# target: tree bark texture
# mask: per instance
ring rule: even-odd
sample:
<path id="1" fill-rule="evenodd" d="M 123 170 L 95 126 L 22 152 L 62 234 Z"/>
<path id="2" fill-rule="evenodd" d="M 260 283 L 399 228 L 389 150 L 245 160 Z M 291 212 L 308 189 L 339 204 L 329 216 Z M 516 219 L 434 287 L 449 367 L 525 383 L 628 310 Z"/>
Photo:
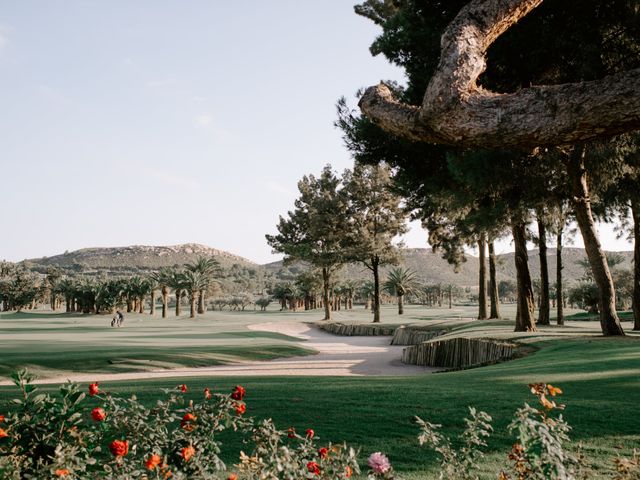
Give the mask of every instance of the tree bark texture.
<path id="1" fill-rule="evenodd" d="M 546 232 L 546 227 L 543 221 L 539 217 L 537 223 L 538 227 L 539 247 L 540 270 L 541 280 L 541 290 L 538 323 L 540 325 L 550 325 L 550 310 L 549 277 L 547 257 Z"/>
<path id="2" fill-rule="evenodd" d="M 486 90 L 477 85 L 477 79 L 486 67 L 486 53 L 489 47 L 499 36 L 541 4 L 543 0 L 471 0 L 459 13 L 446 29 L 441 40 L 440 62 L 428 85 L 420 107 L 401 103 L 395 99 L 390 89 L 384 84 L 368 88 L 360 100 L 360 108 L 366 116 L 389 133 L 416 141 L 474 147 L 534 147 L 544 145 L 563 145 L 640 129 L 640 68 L 595 81 L 525 88 L 511 94 L 501 94 Z"/>
<path id="3" fill-rule="evenodd" d="M 599 293 L 599 312 L 602 332 L 604 336 L 625 335 L 616 312 L 615 289 L 605 254 L 598 238 L 591 208 L 587 176 L 584 160 L 585 150 L 584 146 L 576 146 L 567 161 L 568 172 L 571 183 L 574 208 L 576 219 L 582 235 L 587 255 Z"/>
<path id="4" fill-rule="evenodd" d="M 169 289 L 167 286 L 163 286 L 162 289 L 162 318 L 166 318 L 168 313 L 168 303 Z"/>
<path id="5" fill-rule="evenodd" d="M 153 316 L 155 315 L 156 292 L 156 290 L 155 289 L 151 289 L 151 294 L 150 292 L 151 297 L 150 302 L 150 315 Z"/>
<path id="6" fill-rule="evenodd" d="M 176 316 L 180 316 L 181 312 L 181 302 L 182 290 L 180 289 L 176 289 L 176 303 L 175 314 Z"/>
<path id="7" fill-rule="evenodd" d="M 633 198 L 632 203 L 633 231 L 634 233 L 634 276 L 633 299 L 634 327 L 633 330 L 640 330 L 640 198 Z"/>
<path id="8" fill-rule="evenodd" d="M 479 306 L 478 319 L 483 320 L 487 319 L 487 272 L 486 263 L 487 265 L 486 256 L 486 240 L 483 234 L 478 241 L 479 257 Z"/>
<path id="9" fill-rule="evenodd" d="M 399 295 L 397 296 L 398 314 L 401 315 L 404 313 L 404 300 L 403 302 L 404 295 Z"/>
<path id="10" fill-rule="evenodd" d="M 534 298 L 531 279 L 528 264 L 528 255 L 526 247 L 526 226 L 524 222 L 518 221 L 512 222 L 512 231 L 515 248 L 515 264 L 517 275 L 517 314 L 515 331 L 529 332 L 536 330 L 534 312 L 535 308 L 534 303 Z"/>
<path id="11" fill-rule="evenodd" d="M 490 319 L 500 319 L 498 285 L 496 275 L 496 257 L 494 243 L 492 240 L 488 245 L 489 249 L 489 286 L 490 308 Z"/>
<path id="12" fill-rule="evenodd" d="M 325 316 L 324 315 L 324 320 L 331 320 L 331 304 L 329 295 L 330 285 L 330 273 L 327 267 L 322 267 L 323 289 L 323 300 Z"/>
<path id="13" fill-rule="evenodd" d="M 374 280 L 374 293 L 373 310 L 374 316 L 373 323 L 381 323 L 380 300 L 380 290 L 379 267 L 379 263 L 376 259 L 372 259 L 371 265 L 373 270 Z"/>
<path id="14" fill-rule="evenodd" d="M 206 292 L 204 289 L 199 292 L 198 303 L 198 313 L 200 314 L 204 314 L 206 310 L 205 305 L 206 296 Z"/>
<path id="15" fill-rule="evenodd" d="M 561 226 L 556 238 L 556 261 L 557 265 L 556 272 L 556 298 L 557 320 L 557 325 L 564 325 L 564 313 L 563 311 L 564 307 L 563 278 L 562 271 L 564 267 L 562 261 L 562 248 L 563 250 L 562 239 L 563 235 L 562 230 Z"/>

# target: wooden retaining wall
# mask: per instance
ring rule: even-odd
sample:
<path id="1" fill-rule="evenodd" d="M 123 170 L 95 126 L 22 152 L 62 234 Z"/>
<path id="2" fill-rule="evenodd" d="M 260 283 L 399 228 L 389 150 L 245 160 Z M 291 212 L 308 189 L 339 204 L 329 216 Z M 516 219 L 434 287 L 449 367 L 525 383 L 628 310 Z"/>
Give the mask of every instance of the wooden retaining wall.
<path id="1" fill-rule="evenodd" d="M 403 350 L 402 362 L 407 364 L 449 368 L 462 368 L 486 364 L 513 357 L 518 345 L 495 340 L 479 339 L 455 338 L 449 340 L 431 341 L 408 347 Z"/>
<path id="2" fill-rule="evenodd" d="M 447 330 L 426 330 L 419 328 L 408 326 L 401 326 L 396 329 L 390 345 L 417 345 L 447 333 Z"/>
<path id="3" fill-rule="evenodd" d="M 329 323 L 318 323 L 317 325 L 322 329 L 333 334 L 345 336 L 389 336 L 393 335 L 396 328 L 396 326 L 375 325 L 369 324 L 346 324 L 335 322 Z"/>

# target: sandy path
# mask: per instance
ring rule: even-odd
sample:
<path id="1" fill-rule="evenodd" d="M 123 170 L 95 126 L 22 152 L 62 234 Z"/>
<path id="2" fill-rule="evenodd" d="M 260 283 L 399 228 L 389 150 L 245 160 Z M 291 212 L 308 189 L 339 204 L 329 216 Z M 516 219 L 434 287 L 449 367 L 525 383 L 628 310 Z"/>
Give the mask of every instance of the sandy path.
<path id="1" fill-rule="evenodd" d="M 389 346 L 390 338 L 373 336 L 351 337 L 333 335 L 308 324 L 297 322 L 256 323 L 247 327 L 252 330 L 274 332 L 297 337 L 305 341 L 300 345 L 318 351 L 317 355 L 294 357 L 268 361 L 235 363 L 230 365 L 219 366 L 102 374 L 77 374 L 38 380 L 34 383 L 62 383 L 68 380 L 80 383 L 98 381 L 102 382 L 113 381 L 179 377 L 234 376 L 406 376 L 427 374 L 439 369 L 405 365 L 400 362 L 403 346 Z M 10 381 L 1 381 L 0 385 L 9 385 Z"/>

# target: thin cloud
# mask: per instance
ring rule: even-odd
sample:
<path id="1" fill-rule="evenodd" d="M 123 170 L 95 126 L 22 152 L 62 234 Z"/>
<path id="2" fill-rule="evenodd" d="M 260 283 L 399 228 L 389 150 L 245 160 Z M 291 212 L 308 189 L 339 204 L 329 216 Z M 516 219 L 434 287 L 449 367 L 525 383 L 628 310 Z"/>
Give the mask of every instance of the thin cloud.
<path id="1" fill-rule="evenodd" d="M 9 29 L 5 27 L 1 26 L 0 27 L 0 52 L 2 52 L 7 46 L 9 42 Z"/>
<path id="2" fill-rule="evenodd" d="M 205 113 L 198 115 L 195 119 L 195 124 L 200 127 L 205 128 L 207 128 L 213 125 L 213 117 L 209 114 Z"/>
<path id="3" fill-rule="evenodd" d="M 201 188 L 201 184 L 196 180 L 190 177 L 182 175 L 178 175 L 173 172 L 167 172 L 160 170 L 150 170 L 152 171 L 146 172 L 159 181 L 167 185 L 188 190 L 197 190 Z"/>
<path id="4" fill-rule="evenodd" d="M 290 197 L 296 197 L 296 192 L 293 188 L 288 188 L 281 184 L 270 179 L 266 184 L 267 189 L 272 192 L 283 196 Z"/>

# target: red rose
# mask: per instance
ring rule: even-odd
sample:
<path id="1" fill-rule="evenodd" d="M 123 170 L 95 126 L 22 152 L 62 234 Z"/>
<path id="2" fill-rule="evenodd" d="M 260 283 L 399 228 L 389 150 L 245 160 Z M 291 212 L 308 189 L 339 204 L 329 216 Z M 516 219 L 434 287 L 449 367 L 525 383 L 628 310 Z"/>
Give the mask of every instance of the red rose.
<path id="1" fill-rule="evenodd" d="M 245 395 L 246 391 L 243 387 L 238 385 L 235 388 L 231 395 L 231 398 L 235 400 L 243 400 L 243 399 Z"/>
<path id="2" fill-rule="evenodd" d="M 321 458 L 325 458 L 328 454 L 328 449 L 325 447 L 323 447 L 318 450 L 319 455 Z"/>
<path id="3" fill-rule="evenodd" d="M 188 430 L 192 430 L 194 425 L 190 425 L 190 422 L 194 422 L 195 421 L 197 417 L 191 413 L 186 413 L 181 421 L 181 427 Z"/>
<path id="4" fill-rule="evenodd" d="M 179 389 L 182 393 L 186 393 L 188 390 L 187 386 L 185 385 L 187 384 L 182 384 L 178 387 Z"/>
<path id="5" fill-rule="evenodd" d="M 288 432 L 288 438 L 295 438 L 296 434 L 295 429 L 294 427 L 290 427 L 287 432 Z"/>
<path id="6" fill-rule="evenodd" d="M 129 442 L 126 440 L 113 440 L 109 446 L 109 448 L 112 454 L 117 457 L 122 457 L 127 455 L 129 450 Z"/>
<path id="7" fill-rule="evenodd" d="M 315 433 L 313 429 L 307 429 L 305 433 L 307 438 L 312 439 L 314 437 Z"/>
<path id="8" fill-rule="evenodd" d="M 184 459 L 185 461 L 189 461 L 195 454 L 195 450 L 193 446 L 187 446 L 189 447 L 182 448 L 181 451 L 181 455 Z"/>
<path id="9" fill-rule="evenodd" d="M 96 421 L 103 421 L 106 417 L 106 412 L 101 408 L 97 407 L 92 410 L 91 415 L 93 420 Z"/>
<path id="10" fill-rule="evenodd" d="M 152 454 L 145 462 L 145 466 L 147 470 L 154 470 L 156 467 L 162 463 L 162 459 L 159 455 L 155 454 Z"/>
<path id="11" fill-rule="evenodd" d="M 5 421 L 5 417 L 4 415 L 0 415 L 0 422 L 4 422 Z"/>
<path id="12" fill-rule="evenodd" d="M 90 384 L 88 389 L 89 393 L 90 396 L 94 396 L 98 394 L 99 393 L 99 389 L 98 382 L 95 382 Z"/>
<path id="13" fill-rule="evenodd" d="M 307 465 L 307 470 L 311 473 L 315 474 L 316 475 L 320 475 L 320 470 L 319 465 L 315 462 L 308 462 Z"/>
<path id="14" fill-rule="evenodd" d="M 246 411 L 246 404 L 242 403 L 239 403 L 235 404 L 235 411 L 237 415 L 243 415 Z"/>
<path id="15" fill-rule="evenodd" d="M 212 398 L 212 396 L 211 392 L 209 388 L 205 388 L 204 390 L 204 394 L 205 398 L 206 399 L 208 400 Z"/>

